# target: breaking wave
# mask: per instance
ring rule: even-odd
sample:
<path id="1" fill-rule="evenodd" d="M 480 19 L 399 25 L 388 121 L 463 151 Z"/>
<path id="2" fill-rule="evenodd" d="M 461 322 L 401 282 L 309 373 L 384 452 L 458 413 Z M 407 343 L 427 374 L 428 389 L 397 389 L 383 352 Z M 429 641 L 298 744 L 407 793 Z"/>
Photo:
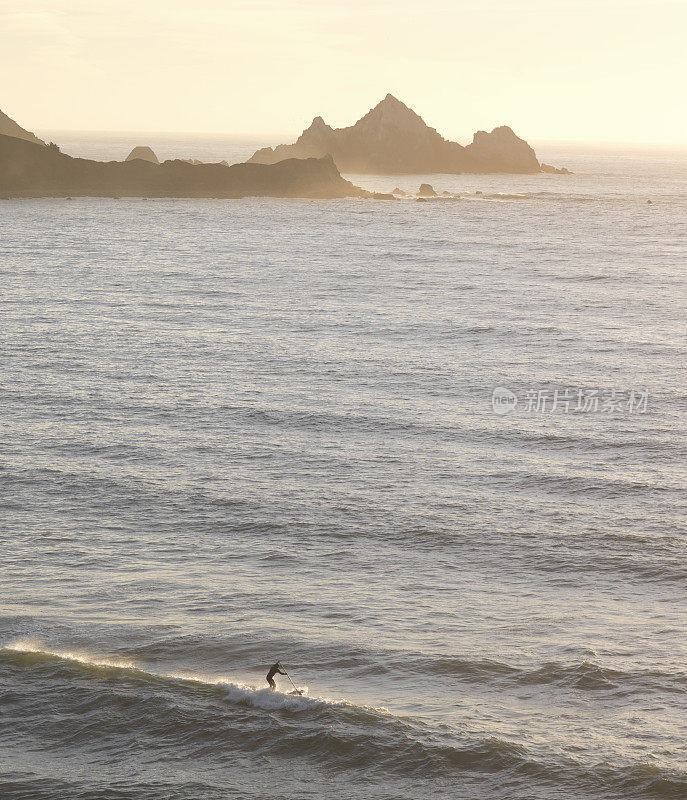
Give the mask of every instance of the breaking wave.
<path id="1" fill-rule="evenodd" d="M 228 702 L 268 711 L 284 709 L 291 711 L 308 711 L 323 706 L 334 708 L 356 708 L 354 704 L 343 698 L 337 699 L 309 696 L 307 686 L 298 686 L 292 691 L 272 691 L 268 688 L 256 687 L 225 676 L 218 677 L 187 671 L 174 672 L 158 671 L 143 665 L 134 659 L 94 654 L 78 650 L 66 650 L 49 648 L 37 641 L 20 639 L 4 646 L 0 652 L 14 653 L 32 658 L 37 662 L 64 662 L 89 668 L 99 668 L 119 670 L 137 675 L 145 680 L 153 680 L 200 684 L 219 688 Z M 379 714 L 389 714 L 387 708 L 362 706 L 358 708 L 367 712 Z"/>
<path id="2" fill-rule="evenodd" d="M 10 700 L 23 700 L 24 713 L 35 713 L 41 720 L 41 731 L 51 750 L 68 758 L 69 748 L 96 753 L 105 746 L 111 756 L 128 754 L 133 742 L 145 741 L 149 757 L 169 759 L 225 758 L 227 752 L 305 760 L 339 774 L 363 778 L 382 777 L 391 782 L 401 780 L 446 781 L 499 774 L 563 792 L 574 788 L 577 797 L 593 796 L 601 788 L 634 796 L 677 798 L 687 789 L 687 774 L 645 765 L 586 764 L 571 758 L 555 757 L 499 736 L 455 733 L 420 720 L 393 714 L 384 708 L 357 705 L 344 698 L 311 697 L 304 686 L 302 697 L 255 687 L 227 676 L 206 676 L 201 673 L 158 671 L 131 658 L 90 653 L 86 651 L 46 647 L 36 640 L 17 639 L 0 648 L 0 669 L 17 671 L 20 676 Z M 529 673 L 532 681 L 568 681 L 572 675 L 607 681 L 618 675 L 584 663 L 567 674 L 558 665 L 545 665 L 540 675 Z M 479 671 L 502 678 L 526 678 L 514 668 L 492 662 L 480 662 Z M 435 662 L 435 672 L 463 671 L 461 664 Z M 49 698 L 51 714 L 45 716 L 44 699 Z M 37 797 L 60 797 L 45 792 Z M 200 795 L 212 796 L 200 787 Z"/>

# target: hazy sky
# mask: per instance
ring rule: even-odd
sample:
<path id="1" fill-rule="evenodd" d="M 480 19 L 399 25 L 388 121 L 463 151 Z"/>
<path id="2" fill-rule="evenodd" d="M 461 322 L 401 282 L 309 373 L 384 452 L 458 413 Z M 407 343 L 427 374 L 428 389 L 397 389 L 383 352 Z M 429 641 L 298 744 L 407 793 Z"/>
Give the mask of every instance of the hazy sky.
<path id="1" fill-rule="evenodd" d="M 352 123 L 390 91 L 407 103 L 444 135 L 466 140 L 476 129 L 508 124 L 527 139 L 687 143 L 687 46 L 687 0 L 256 0 L 193 0 L 0 0 L 0 67 L 4 76 L 0 108 L 29 129 L 184 131 L 235 133 L 297 133 L 319 114 L 335 126 Z"/>

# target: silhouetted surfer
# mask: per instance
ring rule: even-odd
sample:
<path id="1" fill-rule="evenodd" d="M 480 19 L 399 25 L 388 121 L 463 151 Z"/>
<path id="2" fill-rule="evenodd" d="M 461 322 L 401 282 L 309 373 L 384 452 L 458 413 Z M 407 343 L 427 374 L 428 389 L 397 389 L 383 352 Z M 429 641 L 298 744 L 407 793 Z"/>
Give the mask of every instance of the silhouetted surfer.
<path id="1" fill-rule="evenodd" d="M 276 690 L 276 684 L 274 680 L 274 675 L 276 674 L 287 675 L 287 673 L 281 669 L 281 664 L 278 660 L 269 670 L 267 674 L 266 678 L 271 690 L 274 691 Z"/>

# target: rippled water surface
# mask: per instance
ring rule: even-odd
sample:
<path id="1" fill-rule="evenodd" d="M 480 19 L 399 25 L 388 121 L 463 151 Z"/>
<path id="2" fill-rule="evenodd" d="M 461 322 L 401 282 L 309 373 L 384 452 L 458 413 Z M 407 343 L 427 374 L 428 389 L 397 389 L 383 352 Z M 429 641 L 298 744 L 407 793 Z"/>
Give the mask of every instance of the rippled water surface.
<path id="1" fill-rule="evenodd" d="M 575 169 L 575 176 L 430 176 L 430 183 L 464 196 L 453 201 L 140 200 L 0 201 L 0 340 L 2 432 L 0 439 L 0 796 L 9 800 L 221 800 L 227 798 L 446 798 L 517 800 L 687 797 L 687 566 L 685 560 L 687 163 L 684 154 L 561 153 L 542 156 Z M 645 411 L 527 410 L 527 393 L 649 392 Z M 275 695 L 264 689 L 266 667 L 279 656 L 305 695 L 292 697 L 286 677 Z M 351 178 L 366 188 L 415 190 L 425 176 Z M 493 413 L 492 389 L 511 389 L 521 402 L 506 416 Z M 114 144 L 90 143 L 83 153 L 117 158 Z M 214 141 L 197 152 L 227 158 Z"/>

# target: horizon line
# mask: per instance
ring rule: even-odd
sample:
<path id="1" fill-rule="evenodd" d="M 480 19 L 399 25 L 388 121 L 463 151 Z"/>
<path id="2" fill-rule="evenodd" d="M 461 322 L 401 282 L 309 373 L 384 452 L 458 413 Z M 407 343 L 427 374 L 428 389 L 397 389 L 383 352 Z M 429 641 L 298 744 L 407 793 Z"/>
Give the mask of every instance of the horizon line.
<path id="1" fill-rule="evenodd" d="M 82 128 L 35 128 L 34 133 L 42 138 L 47 134 L 108 134 L 131 135 L 204 136 L 212 136 L 234 138 L 276 139 L 280 143 L 289 137 L 298 138 L 302 132 L 294 133 L 271 133 L 175 130 L 94 129 Z M 526 140 L 530 145 L 545 146 L 559 146 L 572 145 L 659 148 L 667 148 L 683 150 L 687 150 L 687 142 L 667 141 L 653 142 L 643 141 L 596 139 L 543 139 L 533 138 Z M 457 137 L 448 141 L 457 141 L 461 137 Z"/>

